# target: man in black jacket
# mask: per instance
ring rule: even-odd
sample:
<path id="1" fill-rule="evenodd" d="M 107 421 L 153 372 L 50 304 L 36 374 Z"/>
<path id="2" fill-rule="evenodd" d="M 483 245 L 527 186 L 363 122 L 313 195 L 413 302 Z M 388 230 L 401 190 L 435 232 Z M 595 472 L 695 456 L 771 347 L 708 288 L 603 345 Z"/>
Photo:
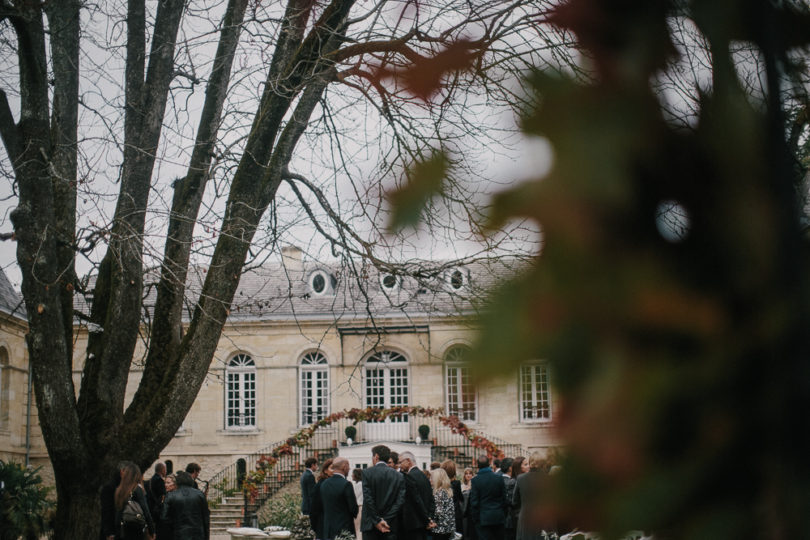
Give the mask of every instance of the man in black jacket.
<path id="1" fill-rule="evenodd" d="M 352 484 L 346 478 L 349 472 L 349 463 L 347 459 L 342 457 L 336 457 L 333 462 L 331 469 L 333 474 L 318 485 L 313 498 L 311 510 L 313 516 L 322 516 L 322 532 L 323 540 L 332 540 L 343 531 L 348 532 L 355 536 L 354 520 L 358 511 L 358 507 Z"/>
<path id="2" fill-rule="evenodd" d="M 396 540 L 398 531 L 396 521 L 397 516 L 404 502 L 405 490 L 403 476 L 394 469 L 388 466 L 387 462 L 390 457 L 390 449 L 384 445 L 378 445 L 372 448 L 372 467 L 365 469 L 362 476 L 363 494 L 363 504 L 361 520 L 361 528 L 364 540 Z"/>
<path id="3" fill-rule="evenodd" d="M 312 499 L 316 486 L 315 472 L 318 467 L 318 460 L 314 457 L 308 457 L 304 463 L 305 469 L 300 479 L 300 485 L 302 497 L 301 511 L 303 515 L 309 516 L 310 514 Z"/>
<path id="4" fill-rule="evenodd" d="M 188 473 L 181 471 L 176 474 L 177 489 L 167 495 L 162 509 L 161 518 L 172 532 L 171 538 L 187 540 L 208 540 L 210 535 L 209 524 L 209 512 L 207 502 L 203 493 L 194 487 L 194 480 Z"/>
<path id="5" fill-rule="evenodd" d="M 474 521 L 479 540 L 503 540 L 507 505 L 505 484 L 502 477 L 494 473 L 489 464 L 489 458 L 485 456 L 479 456 L 477 463 L 479 470 L 477 475 L 471 480 L 470 503 L 470 512 Z"/>
<path id="6" fill-rule="evenodd" d="M 148 482 L 145 482 L 146 493 L 150 511 L 153 516 L 157 518 L 160 514 L 160 506 L 163 501 L 166 494 L 165 480 L 166 472 L 166 468 L 165 464 L 161 462 L 156 462 L 154 469 L 154 474 Z"/>
<path id="7" fill-rule="evenodd" d="M 400 514 L 401 518 L 402 538 L 406 540 L 425 540 L 427 536 L 427 529 L 431 521 L 430 517 L 434 514 L 435 503 L 430 482 L 425 474 L 417 467 L 414 455 L 408 451 L 400 454 L 399 459 L 400 471 L 404 474 L 405 486 L 405 501 Z"/>

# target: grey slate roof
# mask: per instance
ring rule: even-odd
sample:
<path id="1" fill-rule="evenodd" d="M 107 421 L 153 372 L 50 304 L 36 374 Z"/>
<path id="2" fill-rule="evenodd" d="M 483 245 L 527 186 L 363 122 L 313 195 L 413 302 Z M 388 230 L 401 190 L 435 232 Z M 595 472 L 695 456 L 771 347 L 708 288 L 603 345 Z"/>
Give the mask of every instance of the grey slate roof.
<path id="1" fill-rule="evenodd" d="M 27 319 L 21 296 L 13 288 L 4 271 L 0 267 L 0 311 L 13 315 L 23 320 Z"/>
<path id="2" fill-rule="evenodd" d="M 474 262 L 464 266 L 443 265 L 439 262 L 408 262 L 409 275 L 401 277 L 394 276 L 397 285 L 391 288 L 384 287 L 382 280 L 386 274 L 370 266 L 352 269 L 343 266 L 322 264 L 315 261 L 297 261 L 293 264 L 265 263 L 260 267 L 248 269 L 242 275 L 231 306 L 229 318 L 230 322 L 310 320 L 350 320 L 392 317 L 442 317 L 472 314 L 484 298 L 483 292 L 505 277 L 514 273 L 516 262 L 502 261 Z M 190 269 L 187 284 L 185 318 L 190 318 L 207 273 L 207 267 L 195 266 Z M 155 303 L 158 272 L 145 276 L 146 307 L 151 308 Z M 317 273 L 324 277 L 325 289 L 320 294 L 313 289 L 313 279 Z M 88 313 L 87 307 L 78 294 L 76 308 Z M 454 272 L 459 272 L 456 276 L 455 287 L 451 278 Z"/>

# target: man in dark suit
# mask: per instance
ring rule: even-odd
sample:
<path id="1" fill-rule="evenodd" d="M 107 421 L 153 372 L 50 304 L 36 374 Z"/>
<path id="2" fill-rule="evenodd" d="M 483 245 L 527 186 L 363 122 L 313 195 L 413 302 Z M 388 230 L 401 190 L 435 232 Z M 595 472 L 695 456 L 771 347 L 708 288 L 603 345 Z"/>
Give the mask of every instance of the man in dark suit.
<path id="1" fill-rule="evenodd" d="M 399 455 L 399 465 L 405 481 L 405 500 L 400 515 L 400 523 L 402 531 L 401 537 L 405 540 L 425 540 L 427 536 L 427 529 L 431 521 L 429 517 L 433 515 L 435 508 L 435 502 L 430 483 L 423 471 L 416 467 L 416 461 L 414 456 L 411 452 L 407 451 Z"/>
<path id="2" fill-rule="evenodd" d="M 349 469 L 349 463 L 347 459 L 342 457 L 336 457 L 333 462 L 331 467 L 333 474 L 317 486 L 312 502 L 311 512 L 313 516 L 322 516 L 322 540 L 332 540 L 343 531 L 355 534 L 354 519 L 358 512 L 358 507 L 352 484 L 346 479 Z"/>
<path id="3" fill-rule="evenodd" d="M 396 518 L 405 500 L 405 488 L 403 476 L 394 469 L 388 466 L 387 462 L 390 457 L 390 449 L 384 445 L 378 445 L 372 448 L 372 467 L 365 469 L 362 476 L 363 496 L 363 504 L 361 520 L 361 528 L 364 540 L 397 540 L 397 532 Z"/>
<path id="4" fill-rule="evenodd" d="M 505 485 L 502 477 L 494 473 L 489 464 L 489 458 L 485 456 L 479 456 L 477 463 L 479 470 L 477 475 L 471 480 L 470 503 L 470 511 L 475 524 L 479 540 L 503 540 L 505 532 L 504 527 L 506 516 L 507 505 Z"/>
<path id="5" fill-rule="evenodd" d="M 151 514 L 156 517 L 160 515 L 160 507 L 166 495 L 165 479 L 166 473 L 166 468 L 165 464 L 161 462 L 156 462 L 154 469 L 154 474 L 148 482 L 145 482 L 147 500 Z"/>
<path id="6" fill-rule="evenodd" d="M 315 471 L 318 466 L 318 460 L 314 457 L 308 457 L 304 463 L 305 469 L 300 479 L 300 484 L 302 496 L 301 511 L 303 515 L 310 515 L 313 494 L 316 487 Z"/>

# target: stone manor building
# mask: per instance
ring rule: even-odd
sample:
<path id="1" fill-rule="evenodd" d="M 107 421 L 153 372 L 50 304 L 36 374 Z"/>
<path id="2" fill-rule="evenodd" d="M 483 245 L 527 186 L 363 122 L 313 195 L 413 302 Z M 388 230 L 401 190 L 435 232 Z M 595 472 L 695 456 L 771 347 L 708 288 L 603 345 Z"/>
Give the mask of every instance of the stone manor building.
<path id="1" fill-rule="evenodd" d="M 474 385 L 465 358 L 475 333 L 471 299 L 493 283 L 493 270 L 482 266 L 450 268 L 418 280 L 379 272 L 374 267 L 358 268 L 349 275 L 334 267 L 305 259 L 297 248 L 286 248 L 281 260 L 244 273 L 208 376 L 181 428 L 159 458 L 176 471 L 193 460 L 203 466 L 200 478 L 207 479 L 234 463 L 251 468 L 253 456 L 330 413 L 347 409 L 404 405 L 442 408 L 491 440 L 514 444 L 521 452 L 546 451 L 555 445 L 551 430 L 555 408 L 547 367 L 541 359 L 524 362 L 518 370 Z M 26 318 L 18 295 L 0 271 L 0 459 L 44 465 L 43 476 L 48 477 L 47 455 L 37 424 L 36 407 L 31 398 L 25 342 Z M 427 421 L 421 417 L 358 423 L 356 440 L 348 442 L 342 426 L 332 428 L 331 442 L 351 459 L 353 466 L 365 466 L 370 460 L 369 446 L 383 441 L 397 448 L 420 442 L 418 428 Z M 75 349 L 77 358 L 75 376 L 78 389 L 84 336 L 81 329 Z M 434 448 L 447 429 L 433 419 L 429 425 Z M 128 392 L 133 392 L 141 371 L 134 362 Z M 423 463 L 431 461 L 430 446 L 416 446 Z M 190 280 L 190 291 L 202 281 L 205 269 Z"/>

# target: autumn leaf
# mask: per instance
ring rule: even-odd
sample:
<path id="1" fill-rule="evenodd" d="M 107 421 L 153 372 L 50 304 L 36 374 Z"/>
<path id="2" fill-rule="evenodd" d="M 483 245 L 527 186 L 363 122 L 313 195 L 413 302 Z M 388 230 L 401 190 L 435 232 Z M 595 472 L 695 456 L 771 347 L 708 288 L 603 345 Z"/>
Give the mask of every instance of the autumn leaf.
<path id="1" fill-rule="evenodd" d="M 427 101 L 442 88 L 442 79 L 446 74 L 471 68 L 476 60 L 483 52 L 479 45 L 469 40 L 461 39 L 451 44 L 446 48 L 432 56 L 420 56 L 403 69 L 394 69 L 384 65 L 377 68 L 374 73 L 377 80 L 393 79 L 405 90 L 415 96 Z"/>
<path id="2" fill-rule="evenodd" d="M 448 169 L 448 161 L 446 155 L 440 151 L 434 151 L 430 158 L 424 161 L 413 164 L 408 174 L 409 180 L 402 187 L 389 193 L 388 198 L 393 208 L 393 212 L 389 229 L 394 230 L 399 230 L 407 226 L 412 226 L 418 223 L 427 204 L 433 196 L 441 192 L 442 183 Z"/>

